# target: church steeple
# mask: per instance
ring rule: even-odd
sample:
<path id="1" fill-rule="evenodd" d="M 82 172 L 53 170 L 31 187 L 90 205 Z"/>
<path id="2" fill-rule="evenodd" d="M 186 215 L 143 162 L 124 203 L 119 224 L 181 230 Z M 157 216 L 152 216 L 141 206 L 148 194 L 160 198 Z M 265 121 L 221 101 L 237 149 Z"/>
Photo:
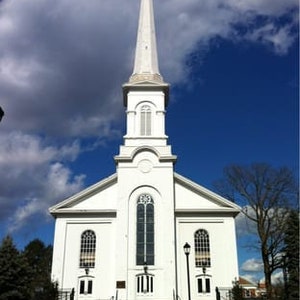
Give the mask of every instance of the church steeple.
<path id="1" fill-rule="evenodd" d="M 147 80 L 159 83 L 162 83 L 163 81 L 162 77 L 159 72 L 157 53 L 156 40 L 155 28 L 153 10 L 153 0 L 141 0 L 139 22 L 137 38 L 135 58 L 133 74 L 131 76 L 129 80 L 130 83 L 138 82 Z"/>
<path id="2" fill-rule="evenodd" d="M 134 66 L 132 75 L 130 77 L 128 82 L 123 85 L 124 104 L 127 108 L 128 96 L 129 91 L 138 90 L 142 89 L 145 91 L 149 90 L 153 91 L 155 90 L 164 92 L 165 106 L 168 104 L 169 90 L 169 85 L 163 81 L 163 78 L 159 71 L 158 57 L 157 53 L 156 38 L 153 5 L 153 0 L 141 0 L 140 7 L 139 23 L 138 27 Z"/>
<path id="3" fill-rule="evenodd" d="M 142 150 L 146 152 L 150 149 L 158 155 L 160 160 L 175 161 L 176 157 L 171 154 L 171 147 L 167 145 L 167 136 L 165 132 L 165 109 L 167 105 L 169 94 L 169 85 L 163 81 L 163 79 L 159 72 L 155 31 L 153 5 L 153 0 L 141 0 L 139 22 L 136 47 L 135 59 L 133 73 L 130 77 L 128 82 L 123 85 L 124 106 L 128 109 L 126 110 L 127 120 L 126 133 L 124 137 L 124 145 L 120 147 L 120 154 L 115 158 L 116 162 L 124 161 L 131 162 L 136 152 Z"/>

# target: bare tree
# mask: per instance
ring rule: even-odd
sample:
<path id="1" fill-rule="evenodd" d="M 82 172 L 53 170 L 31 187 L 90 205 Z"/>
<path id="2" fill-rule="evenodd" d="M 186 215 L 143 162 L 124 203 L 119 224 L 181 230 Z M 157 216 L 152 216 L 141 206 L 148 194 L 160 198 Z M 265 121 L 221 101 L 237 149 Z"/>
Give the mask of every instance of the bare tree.
<path id="1" fill-rule="evenodd" d="M 291 170 L 285 167 L 276 169 L 267 164 L 253 164 L 249 166 L 231 165 L 224 169 L 224 178 L 216 184 L 216 188 L 226 197 L 244 206 L 243 212 L 248 219 L 254 222 L 256 229 L 259 243 L 258 244 L 261 255 L 264 268 L 265 281 L 267 293 L 267 299 L 272 299 L 272 287 L 271 276 L 274 271 L 281 267 L 281 260 L 286 224 L 286 218 L 288 210 L 292 203 L 296 203 L 297 191 L 297 186 L 294 174 Z"/>

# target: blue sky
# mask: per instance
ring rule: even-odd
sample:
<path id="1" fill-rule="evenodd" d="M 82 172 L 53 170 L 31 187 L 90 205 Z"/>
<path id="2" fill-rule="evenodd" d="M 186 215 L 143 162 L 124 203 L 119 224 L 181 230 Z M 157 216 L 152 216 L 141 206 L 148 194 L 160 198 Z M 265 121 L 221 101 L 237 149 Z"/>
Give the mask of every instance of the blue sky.
<path id="1" fill-rule="evenodd" d="M 36 1 L 32 0 L 16 1 L 1 0 L 0 6 L 0 105 L 6 113 L 0 125 L 0 238 L 9 233 L 13 235 L 17 244 L 21 248 L 35 237 L 52 244 L 54 223 L 47 211 L 48 207 L 115 172 L 113 156 L 117 154 L 125 129 L 125 111 L 122 103 L 121 84 L 127 81 L 132 72 L 138 13 L 139 1 L 119 0 Z M 222 169 L 230 163 L 248 164 L 254 162 L 265 162 L 275 166 L 288 166 L 298 174 L 298 96 L 299 91 L 298 56 L 298 1 L 260 0 L 245 1 L 235 0 L 191 0 L 187 1 L 171 0 L 160 1 L 154 0 L 160 68 L 166 82 L 171 84 L 170 100 L 166 117 L 166 129 L 173 152 L 178 158 L 175 168 L 177 172 L 208 188 L 213 188 L 213 182 L 222 177 Z M 241 274 L 256 280 L 261 278 L 261 267 L 258 254 L 244 247 L 249 239 L 239 222 L 239 256 Z"/>

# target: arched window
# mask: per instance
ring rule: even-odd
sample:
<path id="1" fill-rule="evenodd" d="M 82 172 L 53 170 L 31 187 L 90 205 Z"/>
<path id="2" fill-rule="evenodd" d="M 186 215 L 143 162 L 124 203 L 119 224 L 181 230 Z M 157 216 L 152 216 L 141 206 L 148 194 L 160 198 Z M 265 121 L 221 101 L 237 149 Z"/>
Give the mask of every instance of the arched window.
<path id="1" fill-rule="evenodd" d="M 96 236 L 93 230 L 87 230 L 82 233 L 81 237 L 80 258 L 80 268 L 94 268 L 95 266 L 95 262 L 96 242 Z"/>
<path id="2" fill-rule="evenodd" d="M 143 194 L 139 196 L 137 204 L 137 219 L 136 223 L 137 227 L 136 260 L 136 265 L 144 265 L 145 263 L 148 265 L 154 265 L 154 204 L 153 200 L 151 196 L 147 194 Z"/>
<path id="3" fill-rule="evenodd" d="M 203 229 L 200 229 L 194 233 L 194 240 L 195 260 L 195 266 L 198 267 L 210 267 L 211 265 L 210 250 L 209 235 L 207 231 Z"/>
<path id="4" fill-rule="evenodd" d="M 141 134 L 142 136 L 146 136 L 151 135 L 151 110 L 150 106 L 146 105 L 143 105 L 141 108 Z"/>

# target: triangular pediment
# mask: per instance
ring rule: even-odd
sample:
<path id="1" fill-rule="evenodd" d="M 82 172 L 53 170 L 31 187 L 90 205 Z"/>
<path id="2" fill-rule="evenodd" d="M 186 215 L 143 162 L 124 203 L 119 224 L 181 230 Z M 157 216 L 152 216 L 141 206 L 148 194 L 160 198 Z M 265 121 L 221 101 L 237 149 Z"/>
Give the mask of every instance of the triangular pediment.
<path id="1" fill-rule="evenodd" d="M 113 203 L 116 198 L 117 188 L 117 174 L 114 174 L 106 178 L 89 187 L 57 204 L 51 207 L 50 207 L 49 211 L 52 215 L 73 213 L 71 214 L 82 213 L 104 213 L 108 214 L 116 211 L 116 203 Z"/>
<path id="2" fill-rule="evenodd" d="M 194 213 L 198 212 L 205 213 L 228 213 L 236 215 L 240 212 L 240 207 L 236 204 L 215 193 L 204 187 L 192 181 L 191 180 L 176 173 L 174 173 L 175 195 L 175 199 L 176 207 L 174 211 L 184 213 Z"/>
<path id="3" fill-rule="evenodd" d="M 59 203 L 51 207 L 49 210 L 52 215 L 64 214 L 101 213 L 108 214 L 115 213 L 117 209 L 116 199 L 118 199 L 117 178 L 117 174 L 114 174 L 104 179 Z M 189 179 L 174 172 L 175 205 L 175 213 L 223 213 L 237 215 L 240 211 L 240 207 L 236 204 L 194 182 Z"/>

